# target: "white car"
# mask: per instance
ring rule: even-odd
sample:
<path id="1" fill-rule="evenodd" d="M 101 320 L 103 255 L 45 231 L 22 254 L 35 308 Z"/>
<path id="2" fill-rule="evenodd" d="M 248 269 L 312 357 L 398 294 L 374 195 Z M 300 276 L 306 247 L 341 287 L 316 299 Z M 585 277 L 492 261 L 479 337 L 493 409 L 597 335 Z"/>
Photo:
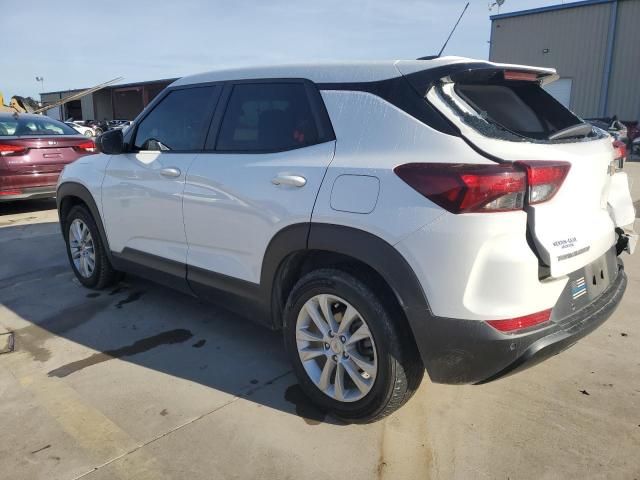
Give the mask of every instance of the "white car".
<path id="1" fill-rule="evenodd" d="M 284 343 L 303 390 L 321 407 L 348 421 L 375 421 L 405 404 L 419 384 L 425 368 L 433 382 L 458 384 L 487 382 L 523 369 L 563 350 L 604 322 L 619 303 L 628 284 L 619 255 L 635 247 L 634 212 L 625 172 L 617 172 L 611 139 L 573 115 L 540 87 L 557 77 L 553 70 L 448 57 L 430 60 L 324 64 L 223 70 L 186 77 L 174 82 L 141 113 L 127 133 L 109 131 L 97 141 L 102 154 L 82 158 L 64 169 L 56 197 L 72 269 L 83 286 L 100 289 L 117 280 L 119 271 L 131 272 L 220 303 L 284 333 Z"/>
<path id="2" fill-rule="evenodd" d="M 93 129 L 73 121 L 65 121 L 64 123 L 72 128 L 81 134 L 87 137 L 94 137 L 95 133 Z"/>

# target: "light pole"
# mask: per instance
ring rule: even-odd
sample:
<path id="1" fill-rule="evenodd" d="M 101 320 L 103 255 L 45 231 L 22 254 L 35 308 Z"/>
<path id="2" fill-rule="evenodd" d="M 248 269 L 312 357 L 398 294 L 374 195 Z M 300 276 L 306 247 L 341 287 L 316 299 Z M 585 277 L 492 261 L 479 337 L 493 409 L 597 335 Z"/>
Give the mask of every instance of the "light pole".
<path id="1" fill-rule="evenodd" d="M 35 79 L 36 81 L 41 83 L 41 93 L 44 93 L 44 77 L 40 76 L 36 76 Z"/>
<path id="2" fill-rule="evenodd" d="M 493 7 L 497 6 L 498 14 L 500 13 L 500 8 L 505 2 L 505 0 L 496 0 L 491 3 L 489 3 L 489 8 L 490 12 L 493 8 Z"/>

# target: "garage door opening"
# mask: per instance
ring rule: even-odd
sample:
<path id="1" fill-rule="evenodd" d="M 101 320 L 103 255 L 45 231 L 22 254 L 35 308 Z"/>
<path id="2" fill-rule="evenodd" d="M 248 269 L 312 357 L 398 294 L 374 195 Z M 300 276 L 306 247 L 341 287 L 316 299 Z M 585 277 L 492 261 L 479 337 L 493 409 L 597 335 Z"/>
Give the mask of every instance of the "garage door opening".
<path id="1" fill-rule="evenodd" d="M 80 99 L 67 102 L 64 106 L 65 110 L 65 114 L 64 119 L 82 120 L 83 119 L 81 103 Z"/>

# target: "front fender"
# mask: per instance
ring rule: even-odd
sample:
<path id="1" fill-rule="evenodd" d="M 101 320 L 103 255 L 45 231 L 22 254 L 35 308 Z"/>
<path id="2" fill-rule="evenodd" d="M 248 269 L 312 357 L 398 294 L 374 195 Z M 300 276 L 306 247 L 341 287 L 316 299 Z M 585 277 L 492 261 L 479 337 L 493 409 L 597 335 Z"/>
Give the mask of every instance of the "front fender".
<path id="1" fill-rule="evenodd" d="M 86 205 L 95 221 L 109 260 L 112 261 L 111 251 L 109 247 L 108 239 L 96 201 L 94 197 L 86 186 L 76 182 L 63 182 L 58 185 L 56 199 L 60 225 L 63 236 L 66 228 L 65 222 L 66 216 L 71 207 L 76 204 L 81 203 Z"/>

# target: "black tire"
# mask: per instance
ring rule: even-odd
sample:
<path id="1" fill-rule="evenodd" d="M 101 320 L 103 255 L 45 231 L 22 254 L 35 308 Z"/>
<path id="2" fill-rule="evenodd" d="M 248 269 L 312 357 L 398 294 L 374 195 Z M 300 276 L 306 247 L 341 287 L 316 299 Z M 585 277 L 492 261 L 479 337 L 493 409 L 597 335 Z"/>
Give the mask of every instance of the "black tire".
<path id="1" fill-rule="evenodd" d="M 301 278 L 291 291 L 284 313 L 284 337 L 286 349 L 303 391 L 322 409 L 347 422 L 362 423 L 374 422 L 392 413 L 407 402 L 419 386 L 424 374 L 424 369 L 414 342 L 407 330 L 408 326 L 400 311 L 381 295 L 355 275 L 342 270 L 327 268 L 313 271 Z M 308 376 L 299 356 L 296 341 L 296 323 L 299 312 L 308 299 L 320 294 L 337 295 L 351 304 L 361 315 L 369 327 L 374 339 L 378 361 L 378 369 L 375 381 L 371 389 L 362 399 L 352 402 L 341 402 L 323 393 Z"/>
<path id="2" fill-rule="evenodd" d="M 80 283 L 86 287 L 93 289 L 102 289 L 111 285 L 120 280 L 121 274 L 113 268 L 107 256 L 105 247 L 95 222 L 89 210 L 84 205 L 77 205 L 71 208 L 65 219 L 63 230 L 67 252 L 71 267 Z M 81 220 L 88 228 L 94 243 L 95 255 L 95 267 L 92 273 L 89 277 L 84 277 L 77 269 L 72 258 L 70 246 L 69 233 L 69 227 L 75 219 Z"/>

